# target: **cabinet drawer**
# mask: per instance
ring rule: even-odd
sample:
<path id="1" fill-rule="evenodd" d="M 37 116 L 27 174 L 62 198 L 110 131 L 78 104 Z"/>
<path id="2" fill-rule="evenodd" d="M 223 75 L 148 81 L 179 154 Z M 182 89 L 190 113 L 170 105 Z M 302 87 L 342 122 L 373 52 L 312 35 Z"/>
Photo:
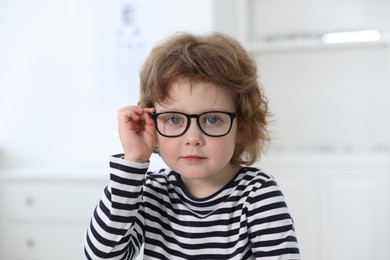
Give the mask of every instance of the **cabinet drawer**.
<path id="1" fill-rule="evenodd" d="M 93 209 L 97 203 L 103 190 L 105 183 L 101 182 L 97 182 L 53 181 L 8 181 L 3 184 L 2 199 L 6 219 L 18 220 L 22 219 L 32 221 L 36 220 L 45 221 L 49 219 L 51 221 L 55 220 L 60 221 L 88 220 L 91 217 Z"/>
<path id="2" fill-rule="evenodd" d="M 84 236 L 87 226 L 81 225 L 52 225 L 48 224 L 44 225 L 36 225 L 15 224 L 11 225 L 8 225 L 3 231 L 6 238 L 3 255 L 4 255 L 6 260 L 19 259 L 30 260 L 77 260 L 85 259 L 83 252 L 83 248 Z"/>

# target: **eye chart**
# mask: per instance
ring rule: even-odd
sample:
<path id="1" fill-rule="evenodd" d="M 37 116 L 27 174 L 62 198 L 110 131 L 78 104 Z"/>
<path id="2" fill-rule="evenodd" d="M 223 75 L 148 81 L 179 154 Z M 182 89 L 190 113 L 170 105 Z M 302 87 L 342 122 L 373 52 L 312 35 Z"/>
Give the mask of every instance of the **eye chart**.
<path id="1" fill-rule="evenodd" d="M 153 46 L 165 36 L 167 23 L 166 16 L 167 1 L 161 0 L 132 0 L 120 1 L 105 0 L 98 3 L 97 10 L 98 62 L 97 60 L 98 72 L 98 105 L 103 108 L 114 109 L 127 105 L 134 105 L 138 102 L 139 96 L 139 71 L 145 59 Z"/>

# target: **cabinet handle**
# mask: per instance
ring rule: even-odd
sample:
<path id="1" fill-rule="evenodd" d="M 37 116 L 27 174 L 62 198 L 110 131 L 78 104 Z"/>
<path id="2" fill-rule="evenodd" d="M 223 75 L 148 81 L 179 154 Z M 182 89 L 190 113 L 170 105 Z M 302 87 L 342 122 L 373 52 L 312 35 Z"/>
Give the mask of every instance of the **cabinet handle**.
<path id="1" fill-rule="evenodd" d="M 34 204 L 34 199 L 31 197 L 27 197 L 25 200 L 26 205 L 31 206 Z"/>
<path id="2" fill-rule="evenodd" d="M 26 242 L 26 244 L 28 248 L 32 248 L 35 247 L 35 243 L 33 239 L 27 239 Z"/>

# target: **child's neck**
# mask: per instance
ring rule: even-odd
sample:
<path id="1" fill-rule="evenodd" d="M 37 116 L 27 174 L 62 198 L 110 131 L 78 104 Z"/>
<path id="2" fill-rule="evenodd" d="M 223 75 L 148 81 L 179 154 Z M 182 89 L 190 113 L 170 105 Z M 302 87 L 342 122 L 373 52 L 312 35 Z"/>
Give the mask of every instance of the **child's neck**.
<path id="1" fill-rule="evenodd" d="M 190 179 L 181 177 L 182 181 L 187 192 L 189 194 L 193 197 L 198 199 L 205 198 L 214 194 L 220 190 L 232 180 L 236 175 L 241 167 L 241 166 L 233 164 L 225 169 L 227 170 L 220 174 L 214 175 L 208 178 L 204 179 Z"/>

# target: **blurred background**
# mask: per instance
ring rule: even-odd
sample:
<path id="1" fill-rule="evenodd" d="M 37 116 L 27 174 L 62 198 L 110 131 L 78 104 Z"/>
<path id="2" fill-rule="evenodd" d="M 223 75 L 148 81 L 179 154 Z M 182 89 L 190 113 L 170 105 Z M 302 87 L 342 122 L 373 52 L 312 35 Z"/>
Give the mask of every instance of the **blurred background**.
<path id="1" fill-rule="evenodd" d="M 308 0 L 287 1 L 275 0 L 61 0 L 0 0 L 0 260 L 31 260 L 84 259 L 82 252 L 83 236 L 93 210 L 108 179 L 108 155 L 121 152 L 116 123 L 116 115 L 119 107 L 138 102 L 138 74 L 140 66 L 154 44 L 177 31 L 201 33 L 220 31 L 237 38 L 252 53 L 258 64 L 259 76 L 273 116 L 270 128 L 273 139 L 269 150 L 256 165 L 275 177 L 284 192 L 295 221 L 303 259 L 330 260 L 390 260 L 390 19 L 390 0 L 332 0 L 328 1 Z M 156 155 L 152 160 L 151 169 L 164 166 Z"/>

